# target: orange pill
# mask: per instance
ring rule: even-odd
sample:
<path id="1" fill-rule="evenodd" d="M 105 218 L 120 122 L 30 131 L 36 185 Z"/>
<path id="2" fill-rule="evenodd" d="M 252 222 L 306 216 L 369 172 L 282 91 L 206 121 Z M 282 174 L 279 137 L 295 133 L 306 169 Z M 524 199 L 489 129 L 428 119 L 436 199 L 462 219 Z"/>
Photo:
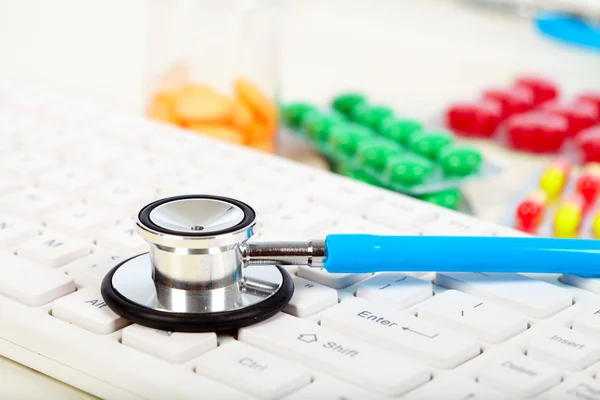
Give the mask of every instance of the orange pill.
<path id="1" fill-rule="evenodd" d="M 164 101 L 156 101 L 151 103 L 147 111 L 147 116 L 151 118 L 159 120 L 165 122 L 175 124 L 177 123 L 177 119 L 173 113 L 172 108 L 172 104 L 168 102 Z"/>
<path id="2" fill-rule="evenodd" d="M 247 104 L 260 116 L 269 121 L 275 121 L 277 117 L 277 108 L 273 102 L 256 86 L 246 79 L 240 78 L 234 84 L 235 96 Z"/>
<path id="3" fill-rule="evenodd" d="M 239 144 L 245 144 L 247 141 L 242 132 L 232 127 L 224 125 L 216 125 L 197 123 L 195 124 L 191 124 L 189 128 L 201 134 L 208 136 L 214 137 L 222 140 Z"/>
<path id="4" fill-rule="evenodd" d="M 231 116 L 233 105 L 232 101 L 211 91 L 201 90 L 187 90 L 183 89 L 180 93 L 174 105 L 174 114 L 180 119 L 190 122 L 224 122 L 229 120 Z"/>
<path id="5" fill-rule="evenodd" d="M 244 130 L 250 128 L 253 123 L 253 117 L 252 110 L 244 103 L 236 99 L 233 104 L 232 117 L 232 123 L 239 128 Z"/>

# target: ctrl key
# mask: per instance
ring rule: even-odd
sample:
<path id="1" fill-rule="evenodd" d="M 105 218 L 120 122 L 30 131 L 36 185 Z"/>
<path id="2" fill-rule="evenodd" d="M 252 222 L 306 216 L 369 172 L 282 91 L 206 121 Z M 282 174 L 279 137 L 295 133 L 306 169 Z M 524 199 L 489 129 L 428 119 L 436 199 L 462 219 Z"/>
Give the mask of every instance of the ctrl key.
<path id="1" fill-rule="evenodd" d="M 307 369 L 296 365 L 284 359 L 237 341 L 231 341 L 199 357 L 196 363 L 196 373 L 232 386 L 242 391 L 250 393 L 261 399 L 278 399 L 307 385 L 312 381 Z"/>
<path id="2" fill-rule="evenodd" d="M 479 376 L 479 382 L 485 385 L 491 386 L 509 393 L 520 398 L 527 398 L 535 396 L 540 393 L 547 390 L 561 382 L 561 376 L 558 370 L 524 355 L 517 353 L 498 358 L 493 362 L 482 369 L 482 373 Z"/>
<path id="3" fill-rule="evenodd" d="M 57 318 L 97 334 L 108 334 L 116 331 L 130 324 L 130 322 L 114 313 L 103 300 L 99 290 L 94 288 L 85 288 L 54 301 L 52 307 L 52 315 Z"/>

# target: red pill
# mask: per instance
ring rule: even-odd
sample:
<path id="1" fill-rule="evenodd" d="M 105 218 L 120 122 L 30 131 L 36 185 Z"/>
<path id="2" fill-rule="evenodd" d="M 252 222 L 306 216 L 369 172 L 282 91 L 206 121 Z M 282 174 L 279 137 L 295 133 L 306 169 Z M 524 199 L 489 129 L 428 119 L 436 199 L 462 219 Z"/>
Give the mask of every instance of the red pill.
<path id="1" fill-rule="evenodd" d="M 576 97 L 575 102 L 576 104 L 583 103 L 590 104 L 594 106 L 596 110 L 596 118 L 597 116 L 596 122 L 600 123 L 600 92 L 586 92 Z"/>
<path id="2" fill-rule="evenodd" d="M 595 202 L 600 192 L 600 163 L 590 163 L 584 167 L 576 182 L 576 191 L 584 200 L 584 206 L 586 209 Z"/>
<path id="3" fill-rule="evenodd" d="M 558 152 L 568 136 L 568 122 L 566 118 L 562 116 L 540 111 L 531 111 L 527 113 L 514 115 L 506 121 L 506 133 L 508 145 L 514 149 L 539 153 L 553 153 Z"/>
<path id="4" fill-rule="evenodd" d="M 496 101 L 481 101 L 473 103 L 456 103 L 450 106 L 446 111 L 446 126 L 455 133 L 465 136 L 472 137 L 489 137 L 493 136 L 502 120 L 502 108 Z"/>
<path id="5" fill-rule="evenodd" d="M 526 76 L 515 79 L 514 87 L 523 87 L 533 90 L 534 102 L 536 106 L 543 103 L 558 97 L 559 93 L 558 87 L 551 81 L 541 77 Z"/>
<path id="6" fill-rule="evenodd" d="M 511 89 L 491 89 L 485 90 L 482 94 L 482 98 L 485 100 L 493 100 L 498 102 L 502 108 L 502 118 L 504 119 L 512 115 L 525 112 L 531 110 L 535 105 L 534 91 L 526 87 L 515 87 Z"/>
<path id="7" fill-rule="evenodd" d="M 530 194 L 518 204 L 515 214 L 515 228 L 530 233 L 534 233 L 541 223 L 548 201 L 546 194 L 540 190 L 536 190 Z"/>
<path id="8" fill-rule="evenodd" d="M 600 125 L 595 127 L 589 128 L 581 132 L 576 139 L 576 143 L 583 162 L 600 162 Z"/>
<path id="9" fill-rule="evenodd" d="M 573 137 L 580 133 L 582 131 L 594 125 L 597 119 L 597 114 L 595 106 L 589 103 L 564 103 L 550 102 L 542 105 L 538 108 L 541 110 L 558 115 L 564 116 L 568 120 L 569 128 L 569 135 Z"/>

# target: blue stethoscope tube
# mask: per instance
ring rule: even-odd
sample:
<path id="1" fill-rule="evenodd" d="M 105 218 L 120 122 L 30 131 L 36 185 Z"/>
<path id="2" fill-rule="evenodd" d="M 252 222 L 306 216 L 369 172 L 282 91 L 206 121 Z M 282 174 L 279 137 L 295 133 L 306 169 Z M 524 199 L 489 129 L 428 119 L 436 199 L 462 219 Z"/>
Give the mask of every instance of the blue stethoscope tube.
<path id="1" fill-rule="evenodd" d="M 326 236 L 324 267 L 330 273 L 361 273 L 395 271 L 483 272 L 561 273 L 588 275 L 600 274 L 600 242 L 592 240 L 518 237 L 459 237 L 437 236 L 383 236 L 360 234 L 351 235 L 334 234 Z"/>
<path id="2" fill-rule="evenodd" d="M 600 25 L 596 23 L 562 13 L 546 12 L 541 12 L 534 18 L 533 22 L 535 27 L 538 32 L 545 36 L 564 43 L 596 51 L 600 50 Z"/>

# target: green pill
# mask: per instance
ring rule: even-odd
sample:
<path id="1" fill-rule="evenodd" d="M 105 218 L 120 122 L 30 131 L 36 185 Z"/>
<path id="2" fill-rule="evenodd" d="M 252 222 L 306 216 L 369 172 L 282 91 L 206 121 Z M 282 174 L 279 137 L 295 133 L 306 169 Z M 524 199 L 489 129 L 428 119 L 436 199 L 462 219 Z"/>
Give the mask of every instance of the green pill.
<path id="1" fill-rule="evenodd" d="M 366 97 L 359 93 L 345 93 L 335 97 L 331 103 L 331 107 L 335 110 L 345 115 L 350 115 L 354 108 L 358 105 L 366 102 Z"/>
<path id="2" fill-rule="evenodd" d="M 422 132 L 423 128 L 423 124 L 411 119 L 402 119 L 391 117 L 389 117 L 382 120 L 379 125 L 377 130 L 381 135 L 390 139 L 402 145 L 406 145 L 414 134 Z"/>
<path id="3" fill-rule="evenodd" d="M 443 207 L 454 210 L 458 210 L 462 202 L 462 195 L 459 189 L 450 189 L 442 191 L 436 193 L 432 193 L 420 196 L 419 197 L 421 200 Z"/>
<path id="4" fill-rule="evenodd" d="M 404 150 L 396 143 L 383 137 L 379 137 L 372 140 L 364 141 L 360 144 L 357 150 L 357 156 L 361 165 L 374 169 L 378 171 L 383 169 L 388 159 L 389 158 L 404 152 Z"/>
<path id="5" fill-rule="evenodd" d="M 444 132 L 425 132 L 412 136 L 408 143 L 408 146 L 411 151 L 419 155 L 435 161 L 442 150 L 450 145 L 453 141 L 452 135 Z"/>
<path id="6" fill-rule="evenodd" d="M 390 181 L 392 183 L 407 186 L 412 186 L 424 183 L 429 176 L 431 176 L 434 170 L 434 164 L 428 159 L 412 154 L 404 154 L 388 159 L 385 168 L 385 173 Z"/>
<path id="7" fill-rule="evenodd" d="M 361 126 L 347 123 L 347 124 L 336 125 L 331 128 L 327 142 L 332 149 L 350 156 L 354 155 L 358 147 L 359 143 L 374 136 L 374 133 L 367 129 Z"/>
<path id="8" fill-rule="evenodd" d="M 302 120 L 301 125 L 302 130 L 306 133 L 307 136 L 316 141 L 326 141 L 333 126 L 347 122 L 345 118 L 340 114 L 334 113 L 322 114 L 317 111 L 311 111 L 306 114 Z"/>
<path id="9" fill-rule="evenodd" d="M 441 151 L 439 158 L 439 161 L 445 176 L 465 176 L 476 172 L 479 168 L 482 162 L 483 157 L 479 151 L 471 147 L 453 146 L 449 146 Z"/>
<path id="10" fill-rule="evenodd" d="M 306 103 L 290 103 L 292 104 L 285 105 L 281 108 L 281 112 L 282 118 L 285 124 L 291 128 L 297 128 L 301 125 L 302 120 L 306 114 L 312 111 L 315 111 L 316 109 L 313 105 Z"/>
<path id="11" fill-rule="evenodd" d="M 373 106 L 363 103 L 353 109 L 353 111 L 351 115 L 351 119 L 360 124 L 368 127 L 372 129 L 376 130 L 381 122 L 383 120 L 393 115 L 393 111 L 388 107 L 375 105 Z"/>

